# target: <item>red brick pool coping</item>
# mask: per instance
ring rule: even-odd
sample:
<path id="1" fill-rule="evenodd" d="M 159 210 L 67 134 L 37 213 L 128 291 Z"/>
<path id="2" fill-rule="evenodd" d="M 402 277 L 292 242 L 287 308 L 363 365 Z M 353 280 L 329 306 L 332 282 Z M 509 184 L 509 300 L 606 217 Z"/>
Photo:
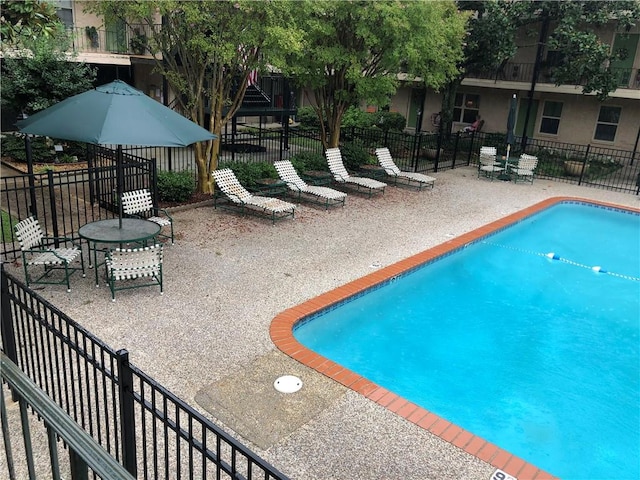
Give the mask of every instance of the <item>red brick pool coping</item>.
<path id="1" fill-rule="evenodd" d="M 386 267 L 323 294 L 282 312 L 273 319 L 270 328 L 271 339 L 280 350 L 292 358 L 355 391 L 420 427 L 425 429 L 466 452 L 521 480 L 540 480 L 557 478 L 550 474 L 497 446 L 465 430 L 336 363 L 310 350 L 297 341 L 293 335 L 294 326 L 305 318 L 402 273 L 446 254 L 480 238 L 497 231 L 553 205 L 566 202 L 578 202 L 631 211 L 640 213 L 640 209 L 573 197 L 555 197 L 543 201 Z"/>

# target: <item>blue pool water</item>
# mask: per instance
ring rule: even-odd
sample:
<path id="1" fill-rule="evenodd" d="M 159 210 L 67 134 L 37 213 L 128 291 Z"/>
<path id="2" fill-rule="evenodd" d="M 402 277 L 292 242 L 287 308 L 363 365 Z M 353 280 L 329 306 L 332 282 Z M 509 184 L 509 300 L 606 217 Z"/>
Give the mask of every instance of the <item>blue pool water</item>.
<path id="1" fill-rule="evenodd" d="M 640 215 L 583 204 L 566 203 L 552 207 L 454 253 L 415 270 L 297 325 L 293 335 L 305 346 L 438 415 L 563 479 L 639 479 L 640 475 Z M 594 271 L 593 266 L 600 266 L 606 273 Z"/>

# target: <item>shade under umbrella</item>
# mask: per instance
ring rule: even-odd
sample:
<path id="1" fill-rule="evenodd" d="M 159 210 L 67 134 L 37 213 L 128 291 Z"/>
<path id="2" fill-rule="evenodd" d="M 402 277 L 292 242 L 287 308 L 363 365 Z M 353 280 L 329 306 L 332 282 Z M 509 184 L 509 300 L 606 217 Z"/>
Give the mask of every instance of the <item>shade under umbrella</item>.
<path id="1" fill-rule="evenodd" d="M 22 133 L 49 136 L 55 138 L 104 145 L 118 145 L 117 168 L 116 179 L 118 198 L 122 196 L 123 175 L 122 168 L 122 145 L 147 146 L 185 147 L 199 141 L 214 140 L 217 136 L 122 81 L 117 80 L 69 98 L 16 123 Z M 122 218 L 121 201 L 119 218 Z"/>

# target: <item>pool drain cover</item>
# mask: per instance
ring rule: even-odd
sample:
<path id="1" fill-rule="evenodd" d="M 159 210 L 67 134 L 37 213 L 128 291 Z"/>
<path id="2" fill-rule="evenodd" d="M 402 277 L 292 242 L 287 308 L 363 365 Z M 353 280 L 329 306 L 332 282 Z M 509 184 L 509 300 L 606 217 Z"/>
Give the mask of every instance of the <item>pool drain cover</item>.
<path id="1" fill-rule="evenodd" d="M 276 379 L 274 383 L 274 388 L 278 391 L 284 393 L 293 393 L 298 391 L 302 386 L 302 381 L 298 377 L 291 375 L 285 375 Z"/>

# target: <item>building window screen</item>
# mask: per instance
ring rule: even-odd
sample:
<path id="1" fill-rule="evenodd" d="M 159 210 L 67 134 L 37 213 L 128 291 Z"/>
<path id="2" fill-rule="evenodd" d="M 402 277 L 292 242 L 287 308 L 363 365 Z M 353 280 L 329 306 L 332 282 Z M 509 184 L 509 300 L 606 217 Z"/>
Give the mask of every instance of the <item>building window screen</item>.
<path id="1" fill-rule="evenodd" d="M 473 123 L 479 114 L 479 102 L 480 96 L 475 94 L 462 94 L 460 93 L 456 95 L 453 113 L 453 121 L 465 123 Z"/>
<path id="2" fill-rule="evenodd" d="M 621 111 L 621 107 L 605 106 L 601 106 L 594 136 L 595 140 L 609 141 L 614 142 Z"/>
<path id="3" fill-rule="evenodd" d="M 556 135 L 558 134 L 559 124 L 560 122 L 563 104 L 561 102 L 547 101 L 544 104 L 540 128 L 540 133 Z"/>

